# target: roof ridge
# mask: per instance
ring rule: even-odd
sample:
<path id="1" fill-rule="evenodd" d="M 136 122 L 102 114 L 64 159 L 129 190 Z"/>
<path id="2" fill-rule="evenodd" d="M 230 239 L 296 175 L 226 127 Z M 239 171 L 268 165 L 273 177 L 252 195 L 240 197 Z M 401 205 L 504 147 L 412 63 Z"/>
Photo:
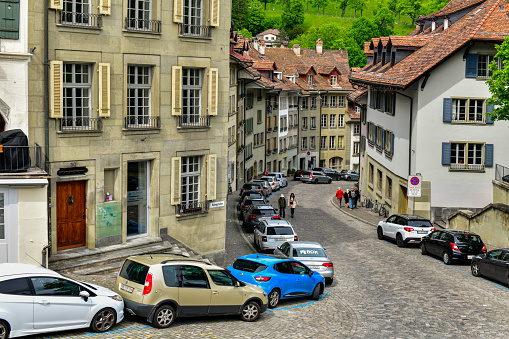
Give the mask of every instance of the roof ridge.
<path id="1" fill-rule="evenodd" d="M 470 35 L 469 37 L 471 40 L 480 29 L 485 22 L 491 14 L 496 8 L 502 0 L 497 0 L 492 7 L 488 12 L 483 18 L 478 25 Z"/>

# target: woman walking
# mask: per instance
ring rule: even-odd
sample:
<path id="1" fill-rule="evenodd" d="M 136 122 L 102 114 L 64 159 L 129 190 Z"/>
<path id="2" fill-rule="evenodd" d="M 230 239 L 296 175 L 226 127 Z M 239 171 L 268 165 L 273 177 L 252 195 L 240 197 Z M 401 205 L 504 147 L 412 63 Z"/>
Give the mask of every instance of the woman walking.
<path id="1" fill-rule="evenodd" d="M 343 197 L 345 201 L 345 205 L 348 209 L 349 207 L 349 197 L 350 193 L 349 189 L 347 189 L 343 196 Z"/>
<path id="2" fill-rule="evenodd" d="M 288 201 L 288 207 L 290 207 L 291 214 L 291 218 L 294 218 L 294 211 L 297 205 L 298 207 L 299 205 L 295 197 L 295 194 L 293 193 L 292 192 Z"/>

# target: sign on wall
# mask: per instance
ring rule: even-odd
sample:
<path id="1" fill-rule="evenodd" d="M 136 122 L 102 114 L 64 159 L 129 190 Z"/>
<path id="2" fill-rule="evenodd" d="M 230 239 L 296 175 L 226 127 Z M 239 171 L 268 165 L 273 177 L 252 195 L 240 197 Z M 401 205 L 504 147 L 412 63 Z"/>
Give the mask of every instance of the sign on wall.
<path id="1" fill-rule="evenodd" d="M 96 239 L 107 237 L 121 235 L 121 202 L 108 202 L 110 203 L 97 204 L 97 213 L 96 217 L 97 221 L 96 223 L 97 231 Z"/>
<path id="2" fill-rule="evenodd" d="M 422 190 L 421 187 L 422 180 L 422 176 L 418 175 L 413 175 L 415 176 L 409 176 L 408 179 L 408 185 L 407 196 L 410 197 L 421 197 Z"/>

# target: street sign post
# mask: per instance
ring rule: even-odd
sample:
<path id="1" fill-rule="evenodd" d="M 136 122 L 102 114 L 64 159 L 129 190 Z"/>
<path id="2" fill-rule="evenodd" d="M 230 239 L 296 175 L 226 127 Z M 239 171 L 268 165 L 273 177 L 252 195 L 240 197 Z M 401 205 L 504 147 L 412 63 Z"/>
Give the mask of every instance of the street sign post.
<path id="1" fill-rule="evenodd" d="M 413 175 L 415 176 L 409 176 L 408 179 L 408 187 L 407 196 L 410 197 L 421 197 L 421 191 L 422 176 L 418 175 Z"/>

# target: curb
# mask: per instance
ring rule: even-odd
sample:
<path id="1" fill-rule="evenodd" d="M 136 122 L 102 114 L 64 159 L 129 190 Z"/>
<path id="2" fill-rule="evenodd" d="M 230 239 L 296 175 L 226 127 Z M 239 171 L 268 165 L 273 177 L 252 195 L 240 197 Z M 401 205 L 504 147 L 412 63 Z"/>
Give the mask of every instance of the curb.
<path id="1" fill-rule="evenodd" d="M 371 222 L 365 220 L 359 217 L 348 212 L 344 209 L 341 209 L 335 202 L 335 200 L 337 200 L 334 196 L 331 200 L 331 204 L 337 209 L 343 213 L 349 216 L 366 224 L 372 226 L 376 228 L 378 225 Z"/>

